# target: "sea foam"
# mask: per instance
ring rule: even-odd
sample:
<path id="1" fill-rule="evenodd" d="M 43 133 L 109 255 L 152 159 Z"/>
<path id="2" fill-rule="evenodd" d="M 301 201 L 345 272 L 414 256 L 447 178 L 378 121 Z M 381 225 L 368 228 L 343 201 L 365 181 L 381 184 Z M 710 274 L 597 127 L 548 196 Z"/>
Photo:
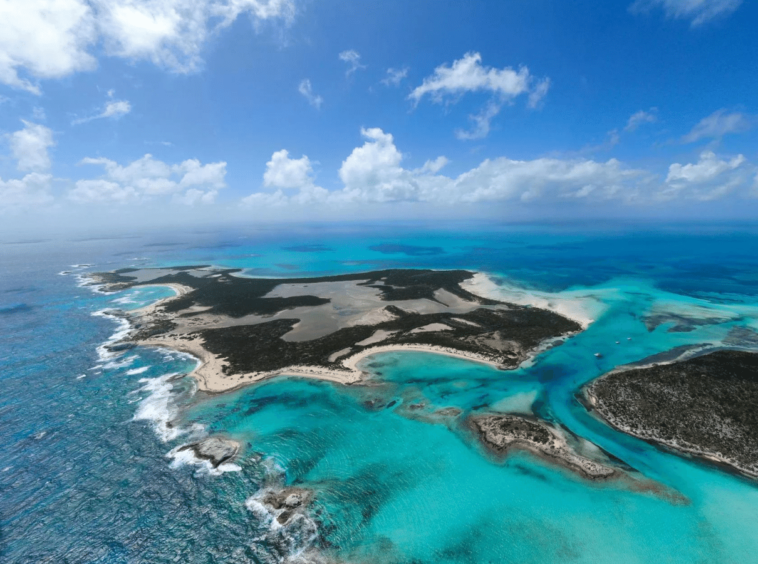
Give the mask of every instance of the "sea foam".
<path id="1" fill-rule="evenodd" d="M 140 403 L 132 420 L 137 421 L 149 421 L 162 442 L 168 442 L 187 432 L 187 431 L 171 424 L 177 413 L 177 409 L 172 392 L 173 388 L 171 381 L 178 373 L 170 373 L 157 378 L 139 380 L 143 385 L 139 390 L 148 394 Z"/>

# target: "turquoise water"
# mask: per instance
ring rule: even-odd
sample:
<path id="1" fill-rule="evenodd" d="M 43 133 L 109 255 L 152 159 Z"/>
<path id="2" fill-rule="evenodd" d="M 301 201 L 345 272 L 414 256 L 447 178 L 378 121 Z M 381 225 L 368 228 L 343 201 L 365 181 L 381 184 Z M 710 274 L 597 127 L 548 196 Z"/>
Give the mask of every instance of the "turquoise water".
<path id="1" fill-rule="evenodd" d="M 720 346 L 733 327 L 758 327 L 758 280 L 757 233 L 751 228 L 683 228 L 580 231 L 535 226 L 430 232 L 392 228 L 210 233 L 71 244 L 64 252 L 42 242 L 35 248 L 5 245 L 11 276 L 3 280 L 1 377 L 5 391 L 0 409 L 3 467 L 0 472 L 3 556 L 10 562 L 427 562 L 567 562 L 622 563 L 758 562 L 758 486 L 753 482 L 657 448 L 615 431 L 593 417 L 574 399 L 578 388 L 605 371 L 686 345 Z M 378 354 L 363 361 L 373 376 L 366 385 L 349 387 L 294 378 L 280 378 L 228 394 L 211 396 L 196 392 L 191 379 L 170 376 L 190 371 L 194 361 L 165 351 L 137 349 L 103 360 L 96 349 L 118 329 L 115 320 L 91 315 L 108 307 L 138 307 L 169 294 L 165 288 L 150 288 L 113 295 L 97 295 L 76 286 L 75 272 L 127 266 L 194 263 L 244 267 L 257 276 L 325 274 L 389 267 L 472 268 L 490 273 L 506 295 L 515 284 L 557 298 L 591 297 L 596 319 L 589 328 L 516 370 L 506 372 L 450 357 L 411 352 Z M 481 448 L 464 423 L 467 413 L 493 411 L 538 413 L 601 447 L 630 467 L 627 478 L 594 484 L 523 453 L 496 461 Z M 174 448 L 209 432 L 230 436 L 244 444 L 241 457 L 218 472 L 169 455 Z M 255 502 L 264 490 L 286 485 L 311 488 L 316 494 L 309 516 L 279 528 Z M 650 312 L 692 316 L 690 332 L 670 332 L 674 320 L 650 330 L 644 322 Z M 318 252 L 300 252 L 290 247 L 320 244 Z M 451 406 L 462 410 L 458 417 L 436 413 Z M 93 267 L 69 269 L 75 263 L 95 263 Z"/>

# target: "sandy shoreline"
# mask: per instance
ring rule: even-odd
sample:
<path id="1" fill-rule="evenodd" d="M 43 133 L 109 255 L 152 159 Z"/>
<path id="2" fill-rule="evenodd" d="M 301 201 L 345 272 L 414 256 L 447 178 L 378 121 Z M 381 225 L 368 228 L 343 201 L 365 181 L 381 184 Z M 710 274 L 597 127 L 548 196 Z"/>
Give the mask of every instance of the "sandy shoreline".
<path id="1" fill-rule="evenodd" d="M 144 340 L 136 343 L 141 346 L 165 348 L 191 355 L 198 360 L 198 365 L 189 375 L 196 379 L 199 390 L 209 393 L 222 393 L 234 390 L 246 385 L 258 382 L 278 376 L 289 376 L 309 378 L 329 381 L 345 385 L 350 385 L 361 381 L 368 376 L 367 372 L 359 369 L 357 365 L 363 360 L 375 354 L 394 352 L 420 352 L 445 355 L 483 364 L 496 368 L 500 368 L 497 363 L 481 355 L 467 354 L 449 349 L 423 345 L 388 345 L 369 348 L 347 357 L 340 362 L 345 370 L 332 370 L 317 366 L 293 365 L 278 370 L 228 375 L 224 374 L 222 369 L 224 361 L 205 349 L 199 339 L 187 340 L 175 337 L 165 337 Z"/>
<path id="2" fill-rule="evenodd" d="M 501 286 L 497 284 L 486 273 L 476 272 L 472 279 L 462 282 L 461 287 L 476 295 L 519 305 L 534 307 L 551 311 L 579 323 L 584 330 L 595 321 L 603 312 L 600 302 L 588 292 L 576 292 L 570 291 L 571 295 L 561 295 L 520 288 L 513 286 Z"/>
<path id="3" fill-rule="evenodd" d="M 198 360 L 198 365 L 190 374 L 197 382 L 199 390 L 209 393 L 223 393 L 277 376 L 292 376 L 324 380 L 346 385 L 354 384 L 363 380 L 368 376 L 367 372 L 360 369 L 357 365 L 369 356 L 393 352 L 419 352 L 444 355 L 482 364 L 498 369 L 505 368 L 495 360 L 485 355 L 438 346 L 414 344 L 402 344 L 373 346 L 343 358 L 338 362 L 343 368 L 335 369 L 310 365 L 292 365 L 272 371 L 253 372 L 228 375 L 223 372 L 226 360 L 213 354 L 204 347 L 200 336 L 189 337 L 180 335 L 157 335 L 155 336 L 131 341 L 140 346 L 165 348 L 191 355 Z M 192 288 L 177 283 L 161 282 L 151 286 L 164 286 L 172 289 L 176 294 L 139 309 L 126 312 L 120 317 L 130 322 L 132 326 L 131 334 L 120 340 L 128 340 L 133 336 L 137 326 L 164 316 L 159 310 L 170 301 L 191 292 Z M 494 284 L 485 274 L 475 274 L 479 281 L 484 281 L 488 284 Z M 528 352 L 527 362 L 543 348 L 538 347 Z M 480 284 L 471 283 L 472 289 L 479 289 Z M 544 304 L 534 302 L 535 307 L 544 307 Z"/>

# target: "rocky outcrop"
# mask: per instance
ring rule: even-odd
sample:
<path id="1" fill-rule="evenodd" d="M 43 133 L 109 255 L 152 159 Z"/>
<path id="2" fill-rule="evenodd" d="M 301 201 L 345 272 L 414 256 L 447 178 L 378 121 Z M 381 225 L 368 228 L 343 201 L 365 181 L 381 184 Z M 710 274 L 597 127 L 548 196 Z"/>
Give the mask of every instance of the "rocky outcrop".
<path id="1" fill-rule="evenodd" d="M 471 417 L 471 422 L 483 444 L 497 454 L 505 455 L 513 449 L 526 450 L 544 459 L 556 463 L 585 477 L 593 480 L 609 478 L 616 473 L 614 469 L 576 453 L 568 443 L 563 433 L 554 427 L 544 422 L 520 416 L 510 415 L 487 415 Z"/>
<path id="2" fill-rule="evenodd" d="M 215 468 L 224 463 L 230 461 L 235 457 L 239 450 L 239 444 L 234 441 L 217 437 L 209 437 L 199 442 L 186 445 L 180 448 L 179 451 L 188 450 L 192 450 L 195 456 L 200 459 L 208 461 Z"/>

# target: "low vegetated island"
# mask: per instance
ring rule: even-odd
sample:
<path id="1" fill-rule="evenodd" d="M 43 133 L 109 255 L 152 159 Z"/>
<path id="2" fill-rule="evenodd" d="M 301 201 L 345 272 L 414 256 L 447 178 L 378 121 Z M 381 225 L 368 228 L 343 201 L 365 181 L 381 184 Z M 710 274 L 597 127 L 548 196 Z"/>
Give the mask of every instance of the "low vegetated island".
<path id="1" fill-rule="evenodd" d="M 585 391 L 590 404 L 606 420 L 617 429 L 655 443 L 729 466 L 749 476 L 758 477 L 758 376 L 758 354 L 732 350 L 722 350 L 687 360 L 612 372 L 593 382 Z"/>
<path id="2" fill-rule="evenodd" d="M 350 384 L 364 377 L 356 365 L 361 359 L 376 352 L 395 350 L 418 350 L 458 356 L 513 370 L 540 348 L 582 329 L 577 322 L 545 309 L 505 303 L 476 295 L 464 287 L 475 274 L 464 270 L 441 271 L 400 269 L 313 278 L 277 279 L 244 277 L 238 269 L 222 269 L 205 266 L 191 266 L 159 269 L 125 269 L 92 275 L 92 281 L 110 292 L 149 285 L 166 285 L 174 288 L 178 295 L 137 311 L 117 313 L 129 320 L 133 330 L 117 348 L 135 344 L 166 347 L 192 354 L 202 362 L 193 374 L 202 390 L 219 393 L 279 374 L 320 378 Z"/>

